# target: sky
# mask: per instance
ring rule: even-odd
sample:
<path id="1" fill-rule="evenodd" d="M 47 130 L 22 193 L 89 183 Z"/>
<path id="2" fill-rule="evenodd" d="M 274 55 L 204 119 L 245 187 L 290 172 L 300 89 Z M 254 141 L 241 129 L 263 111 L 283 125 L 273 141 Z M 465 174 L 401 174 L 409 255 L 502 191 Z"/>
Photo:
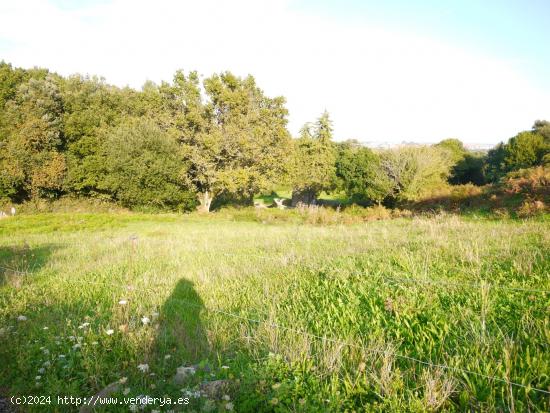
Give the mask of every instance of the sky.
<path id="1" fill-rule="evenodd" d="M 305 122 L 314 121 L 326 109 L 332 116 L 335 140 L 355 139 L 369 143 L 434 142 L 453 137 L 474 145 L 495 144 L 531 127 L 535 119 L 550 119 L 550 26 L 547 21 L 550 14 L 550 0 L 337 0 L 202 0 L 198 1 L 170 0 L 0 0 L 0 59 L 20 67 L 41 66 L 64 75 L 76 73 L 103 76 L 108 83 L 140 88 L 146 80 L 169 82 L 177 69 L 197 70 L 204 76 L 227 70 L 241 76 L 252 74 L 268 96 L 285 96 L 289 113 L 289 129 L 294 136 Z"/>

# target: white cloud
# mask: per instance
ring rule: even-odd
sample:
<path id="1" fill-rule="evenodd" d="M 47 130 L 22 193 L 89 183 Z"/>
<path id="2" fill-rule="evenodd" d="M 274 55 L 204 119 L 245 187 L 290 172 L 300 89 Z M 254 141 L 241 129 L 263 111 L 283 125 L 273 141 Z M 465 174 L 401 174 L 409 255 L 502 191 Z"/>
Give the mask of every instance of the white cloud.
<path id="1" fill-rule="evenodd" d="M 145 80 L 170 80 L 176 69 L 196 70 L 205 75 L 226 69 L 240 75 L 253 74 L 262 88 L 270 95 L 285 95 L 290 113 L 290 131 L 296 133 L 302 123 L 315 119 L 326 107 L 332 115 L 337 139 L 355 138 L 365 141 L 403 141 L 433 142 L 451 136 L 473 143 L 497 142 L 529 127 L 536 118 L 550 117 L 548 98 L 509 63 L 457 48 L 437 40 L 386 30 L 382 27 L 347 25 L 343 22 L 297 12 L 290 1 L 279 0 L 185 1 L 159 0 L 155 1 L 115 0 L 109 3 L 68 10 L 61 9 L 48 2 L 36 0 L 11 0 L 0 4 L 0 57 L 19 66 L 43 66 L 64 74 L 77 72 L 102 75 L 111 83 L 140 87 Z"/>

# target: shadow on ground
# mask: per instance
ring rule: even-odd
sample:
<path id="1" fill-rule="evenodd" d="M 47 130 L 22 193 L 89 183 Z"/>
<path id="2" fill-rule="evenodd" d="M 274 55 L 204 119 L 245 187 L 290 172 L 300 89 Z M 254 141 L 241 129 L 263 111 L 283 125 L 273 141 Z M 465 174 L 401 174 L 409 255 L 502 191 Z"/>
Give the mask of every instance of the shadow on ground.
<path id="1" fill-rule="evenodd" d="M 59 246 L 52 244 L 48 244 L 35 247 L 31 247 L 26 243 L 19 245 L 6 246 L 0 247 L 0 286 L 10 284 L 17 286 L 23 281 L 24 277 L 31 275 L 40 271 L 48 261 L 53 251 L 57 250 Z"/>
<path id="2" fill-rule="evenodd" d="M 197 363 L 207 358 L 210 353 L 210 349 L 206 333 L 201 320 L 201 315 L 205 310 L 202 300 L 195 290 L 192 281 L 181 279 L 161 308 L 159 316 L 159 326 L 155 347 L 155 354 L 176 354 L 190 364 Z"/>

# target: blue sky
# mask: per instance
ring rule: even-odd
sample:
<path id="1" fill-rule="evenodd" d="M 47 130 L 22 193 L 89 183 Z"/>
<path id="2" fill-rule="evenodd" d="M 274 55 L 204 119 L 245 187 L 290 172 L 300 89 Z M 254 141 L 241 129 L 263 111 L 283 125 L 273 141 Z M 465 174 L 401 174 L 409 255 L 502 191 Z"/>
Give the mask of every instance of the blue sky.
<path id="1" fill-rule="evenodd" d="M 543 87 L 550 90 L 550 0 L 381 0 L 301 0 L 294 3 L 294 7 L 305 12 L 325 15 L 346 22 L 378 25 L 399 30 L 405 30 L 429 37 L 435 37 L 453 44 L 482 53 L 500 57 L 516 64 Z"/>
<path id="2" fill-rule="evenodd" d="M 65 75 L 80 73 L 104 76 L 108 82 L 138 88 L 147 80 L 170 80 L 176 69 L 196 70 L 205 75 L 228 69 L 239 75 L 253 74 L 267 94 L 286 96 L 289 110 L 289 129 L 295 134 L 303 123 L 314 120 L 325 108 L 332 115 L 337 140 L 353 138 L 369 142 L 393 142 L 410 141 L 430 143 L 453 136 L 472 144 L 496 143 L 530 127 L 535 119 L 550 118 L 550 26 L 546 21 L 550 15 L 550 0 L 464 0 L 460 1 L 432 0 L 338 0 L 210 0 L 192 1 L 170 0 L 3 0 L 0 4 L 0 58 L 19 66 L 44 66 Z"/>

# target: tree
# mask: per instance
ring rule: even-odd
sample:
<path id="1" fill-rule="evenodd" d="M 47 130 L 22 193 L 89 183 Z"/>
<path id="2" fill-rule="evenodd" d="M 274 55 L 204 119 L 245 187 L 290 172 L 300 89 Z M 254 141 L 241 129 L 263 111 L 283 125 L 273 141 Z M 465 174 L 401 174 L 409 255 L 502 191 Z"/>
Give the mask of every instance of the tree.
<path id="1" fill-rule="evenodd" d="M 133 105 L 132 100 L 135 94 L 106 84 L 103 79 L 84 77 L 77 75 L 67 78 L 62 84 L 64 111 L 64 134 L 66 142 L 66 153 L 68 169 L 65 185 L 67 191 L 80 196 L 102 197 L 109 196 L 99 189 L 99 181 L 103 167 L 103 156 L 101 152 L 106 131 L 119 124 L 133 112 L 127 107 Z M 145 114 L 136 111 L 135 116 L 142 116 Z"/>
<path id="2" fill-rule="evenodd" d="M 381 153 L 381 167 L 388 177 L 391 183 L 390 197 L 397 201 L 412 201 L 417 200 L 434 189 L 445 185 L 449 175 L 452 161 L 447 150 L 432 146 L 406 146 L 399 148 L 385 151 Z"/>
<path id="3" fill-rule="evenodd" d="M 339 147 L 336 163 L 336 174 L 340 181 L 342 187 L 353 202 L 362 203 L 366 203 L 375 202 L 379 204 L 390 194 L 390 186 L 391 182 L 383 171 L 380 164 L 380 157 L 368 148 L 358 146 L 352 142 L 345 142 L 337 146 Z"/>
<path id="4" fill-rule="evenodd" d="M 471 183 L 478 185 L 482 185 L 485 183 L 485 179 L 483 169 L 484 160 L 482 156 L 471 152 L 466 149 L 461 141 L 457 139 L 446 139 L 433 146 L 448 151 L 452 166 L 448 180 L 450 184 L 457 185 Z"/>
<path id="5" fill-rule="evenodd" d="M 38 77 L 31 76 L 26 82 L 20 84 L 12 98 L 5 105 L 5 110 L 3 116 L 2 151 L 0 155 L 0 197 L 9 197 L 14 200 L 21 200 L 31 196 L 42 197 L 58 197 L 63 191 L 63 183 L 66 171 L 66 164 L 64 152 L 65 142 L 63 131 L 63 104 L 59 86 L 60 78 L 54 75 L 41 73 Z"/>
<path id="6" fill-rule="evenodd" d="M 506 170 L 507 168 L 505 162 L 506 153 L 506 149 L 505 144 L 501 142 L 502 143 L 497 144 L 493 149 L 489 150 L 485 162 L 484 169 L 485 175 L 488 181 L 493 183 L 498 181 L 502 176 L 506 174 Z"/>
<path id="7" fill-rule="evenodd" d="M 475 185 L 483 185 L 486 183 L 486 179 L 484 170 L 485 156 L 479 153 L 466 153 L 464 157 L 453 166 L 451 170 L 451 174 L 449 178 L 449 183 L 456 185 L 466 184 L 471 183 Z"/>
<path id="8" fill-rule="evenodd" d="M 285 160 L 290 143 L 290 138 L 286 129 L 288 111 L 285 107 L 285 101 L 283 97 L 270 98 L 265 96 L 262 90 L 258 88 L 252 75 L 242 79 L 228 72 L 205 79 L 204 88 L 208 101 L 203 102 L 197 73 L 192 71 L 187 77 L 181 72 L 177 72 L 172 93 L 175 101 L 181 101 L 181 111 L 177 114 L 175 123 L 186 158 L 190 165 L 189 175 L 199 195 L 202 211 L 209 211 L 213 200 L 217 198 L 230 198 L 252 203 L 252 199 L 255 194 L 268 189 L 286 173 L 287 166 Z"/>
<path id="9" fill-rule="evenodd" d="M 541 165 L 544 157 L 550 150 L 550 141 L 546 140 L 543 135 L 542 135 L 536 131 L 528 131 L 526 132 L 522 132 L 510 139 L 506 147 L 506 153 L 504 161 L 506 166 L 507 171 L 511 171 Z"/>
<path id="10" fill-rule="evenodd" d="M 292 203 L 294 206 L 299 203 L 311 204 L 315 203 L 318 196 L 321 191 L 329 190 L 334 187 L 336 179 L 336 169 L 335 165 L 336 157 L 336 151 L 332 140 L 332 127 L 328 112 L 325 111 L 317 121 L 313 127 L 314 131 L 311 134 L 311 126 L 307 123 L 302 129 L 302 134 L 298 139 L 294 140 L 294 147 L 292 161 L 291 182 L 293 190 L 292 195 Z"/>
<path id="11" fill-rule="evenodd" d="M 191 185 L 186 175 L 186 167 L 181 150 L 175 138 L 162 130 L 152 121 L 147 119 L 129 119 L 120 125 L 108 131 L 102 149 L 104 170 L 99 184 L 99 188 L 110 194 L 111 199 L 127 207 L 151 207 L 159 209 L 182 210 L 193 209 L 195 196 L 191 189 Z"/>
<path id="12" fill-rule="evenodd" d="M 492 182 L 496 182 L 509 172 L 541 165 L 550 162 L 550 122 L 542 120 L 536 120 L 531 131 L 524 131 L 509 139 L 507 144 L 500 143 L 493 149 L 489 151 L 485 167 L 487 178 Z"/>
<path id="13" fill-rule="evenodd" d="M 443 140 L 434 146 L 447 150 L 449 152 L 451 161 L 456 164 L 464 158 L 467 153 L 467 151 L 462 143 L 459 139 L 451 138 Z"/>

